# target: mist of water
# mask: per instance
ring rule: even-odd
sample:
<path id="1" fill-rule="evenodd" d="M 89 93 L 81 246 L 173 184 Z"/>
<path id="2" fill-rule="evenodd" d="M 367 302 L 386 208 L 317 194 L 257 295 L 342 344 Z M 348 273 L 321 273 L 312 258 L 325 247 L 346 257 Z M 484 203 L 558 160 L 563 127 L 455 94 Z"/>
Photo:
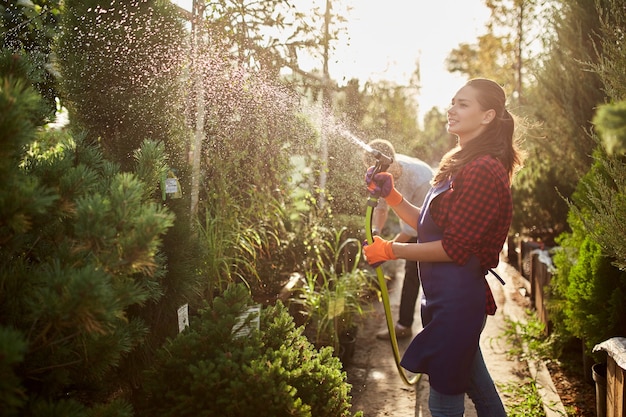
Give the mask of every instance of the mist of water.
<path id="1" fill-rule="evenodd" d="M 228 150 L 228 140 L 253 125 L 265 125 L 270 130 L 290 129 L 298 132 L 300 126 L 294 126 L 294 113 L 300 113 L 316 127 L 321 140 L 336 143 L 334 138 L 342 138 L 345 146 L 333 146 L 330 158 L 341 158 L 347 161 L 354 155 L 355 146 L 366 152 L 373 152 L 369 146 L 341 121 L 334 117 L 329 110 L 278 84 L 260 70 L 234 66 L 232 60 L 222 58 L 228 55 L 227 51 L 219 49 L 219 41 L 207 40 L 208 47 L 194 51 L 189 37 L 183 44 L 170 39 L 155 51 L 148 39 L 161 38 L 166 39 L 173 35 L 171 26 L 150 16 L 138 16 L 138 5 L 145 4 L 145 0 L 136 0 L 132 6 L 113 3 L 107 9 L 100 6 L 90 9 L 78 18 L 80 28 L 75 28 L 78 34 L 72 47 L 82 52 L 88 62 L 105 63 L 111 68 L 102 68 L 92 71 L 87 66 L 83 75 L 93 81 L 92 86 L 98 88 L 103 98 L 110 97 L 96 104 L 104 106 L 96 112 L 111 119 L 113 123 L 125 123 L 137 116 L 125 114 L 132 111 L 133 104 L 120 102 L 121 95 L 132 92 L 145 97 L 158 96 L 164 93 L 162 80 L 180 76 L 178 87 L 187 92 L 177 95 L 185 98 L 181 102 L 170 102 L 170 107 L 149 109 L 146 118 L 156 120 L 166 112 L 176 115 L 184 112 L 189 129 L 194 129 L 199 110 L 204 113 L 206 136 L 204 153 L 213 153 L 219 156 L 236 150 Z M 243 156 L 254 157 L 254 144 L 249 144 L 251 148 L 238 150 Z M 275 152 L 285 151 L 289 144 L 264 144 L 264 146 L 275 146 Z M 198 108 L 198 94 L 202 94 L 202 108 Z M 290 139 L 296 143 L 299 139 L 296 134 Z M 94 26 L 100 29 L 90 31 Z"/>

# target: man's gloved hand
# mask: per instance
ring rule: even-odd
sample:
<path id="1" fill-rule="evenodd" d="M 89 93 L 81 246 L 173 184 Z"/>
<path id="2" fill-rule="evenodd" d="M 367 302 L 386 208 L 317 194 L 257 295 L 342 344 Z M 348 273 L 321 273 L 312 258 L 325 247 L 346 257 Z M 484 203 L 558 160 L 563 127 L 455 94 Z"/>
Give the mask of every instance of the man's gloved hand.
<path id="1" fill-rule="evenodd" d="M 375 167 L 371 166 L 366 172 L 365 179 L 369 192 L 373 195 L 383 197 L 389 206 L 393 207 L 401 203 L 403 199 L 403 197 L 394 186 L 393 176 L 388 172 L 383 172 L 375 173 Z"/>
<path id="2" fill-rule="evenodd" d="M 371 245 L 366 242 L 363 243 L 363 252 L 368 263 L 371 266 L 375 268 L 383 263 L 388 260 L 394 260 L 398 258 L 393 254 L 392 245 L 393 241 L 388 241 L 383 239 L 378 236 L 373 236 L 373 242 Z"/>

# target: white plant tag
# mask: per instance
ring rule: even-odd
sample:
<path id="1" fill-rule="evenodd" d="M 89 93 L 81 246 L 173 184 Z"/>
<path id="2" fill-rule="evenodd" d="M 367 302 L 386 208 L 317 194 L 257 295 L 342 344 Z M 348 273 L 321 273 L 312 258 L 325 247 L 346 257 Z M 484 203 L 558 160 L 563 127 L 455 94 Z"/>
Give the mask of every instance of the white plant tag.
<path id="1" fill-rule="evenodd" d="M 260 317 L 261 305 L 256 305 L 251 307 L 240 315 L 237 320 L 233 329 L 235 333 L 233 337 L 236 339 L 242 337 L 248 336 L 253 329 L 259 330 L 260 324 Z M 251 320 L 247 321 L 251 315 Z"/>
<path id="2" fill-rule="evenodd" d="M 177 311 L 179 333 L 183 331 L 185 327 L 189 326 L 188 304 L 183 304 L 185 305 L 180 306 Z"/>
<path id="3" fill-rule="evenodd" d="M 178 182 L 176 178 L 166 178 L 165 182 L 165 186 L 166 194 L 174 194 L 178 192 Z"/>

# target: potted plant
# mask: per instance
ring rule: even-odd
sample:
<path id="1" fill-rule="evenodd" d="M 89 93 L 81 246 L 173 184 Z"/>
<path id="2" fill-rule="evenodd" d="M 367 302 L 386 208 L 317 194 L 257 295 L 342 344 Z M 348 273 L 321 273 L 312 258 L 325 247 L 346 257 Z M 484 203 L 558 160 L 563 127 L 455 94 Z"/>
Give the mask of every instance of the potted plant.
<path id="1" fill-rule="evenodd" d="M 343 229 L 335 235 L 334 244 L 329 244 L 332 256 L 328 257 L 329 261 L 324 262 L 324 257 L 319 257 L 313 268 L 306 271 L 301 283 L 292 296 L 292 302 L 298 303 L 301 307 L 300 311 L 304 316 L 305 333 L 316 346 L 332 346 L 337 354 L 346 362 L 350 359 L 353 352 L 359 322 L 363 315 L 367 313 L 370 303 L 367 297 L 373 290 L 372 281 L 367 271 L 357 268 L 360 254 L 358 250 L 353 262 L 346 268 L 345 262 L 341 261 L 342 255 L 349 245 L 359 245 L 358 241 L 352 238 L 340 240 Z"/>

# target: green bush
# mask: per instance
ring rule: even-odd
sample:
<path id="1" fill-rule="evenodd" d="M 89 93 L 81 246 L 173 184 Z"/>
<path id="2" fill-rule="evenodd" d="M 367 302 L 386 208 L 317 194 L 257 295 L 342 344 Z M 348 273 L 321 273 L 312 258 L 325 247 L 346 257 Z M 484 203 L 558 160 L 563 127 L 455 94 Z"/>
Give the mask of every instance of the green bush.
<path id="1" fill-rule="evenodd" d="M 143 319 L 143 306 L 161 299 L 164 265 L 160 238 L 171 226 L 174 219 L 169 211 L 151 199 L 154 187 L 142 179 L 159 178 L 156 162 L 163 160 L 163 147 L 147 141 L 135 160 L 142 176 L 120 172 L 119 166 L 105 159 L 97 146 L 86 145 L 79 136 L 66 131 L 51 131 L 42 126 L 41 99 L 20 75 L 19 65 L 9 66 L 5 61 L 17 58 L 0 53 L 0 68 L 12 69 L 0 78 L 0 170 L 4 181 L 0 193 L 0 382 L 0 408 L 4 416 L 52 416 L 84 417 L 92 415 L 127 417 L 132 414 L 130 403 L 126 401 L 133 369 L 141 367 L 143 362 L 130 356 L 144 347 L 151 323 Z M 147 161 L 149 148 L 154 157 Z"/>
<path id="2" fill-rule="evenodd" d="M 600 246 L 588 237 L 581 246 L 577 262 L 570 271 L 566 293 L 565 312 L 565 323 L 568 329 L 576 336 L 585 341 L 589 354 L 594 345 L 614 336 L 624 336 L 626 332 L 626 292 L 626 273 L 612 266 L 610 259 L 603 255 Z"/>
<path id="3" fill-rule="evenodd" d="M 589 354 L 594 345 L 614 336 L 626 336 L 626 272 L 619 267 L 624 264 L 623 257 L 619 257 L 622 238 L 619 222 L 611 222 L 606 219 L 620 218 L 621 206 L 618 202 L 623 189 L 619 184 L 615 171 L 610 171 L 602 153 L 597 150 L 594 154 L 596 160 L 589 172 L 582 178 L 573 194 L 567 220 L 573 232 L 559 235 L 557 242 L 561 247 L 554 257 L 554 261 L 557 271 L 552 280 L 551 317 L 562 333 L 568 333 L 584 341 Z"/>
<path id="4" fill-rule="evenodd" d="M 190 327 L 168 343 L 158 353 L 153 368 L 146 373 L 144 384 L 144 403 L 139 408 L 137 415 L 152 416 L 200 417 L 205 416 L 308 416 L 325 417 L 350 416 L 350 388 L 339 360 L 333 356 L 330 348 L 316 350 L 302 334 L 302 328 L 296 328 L 292 318 L 281 303 L 261 309 L 257 331 L 254 324 L 254 314 L 245 314 L 254 305 L 246 287 L 240 284 L 231 286 L 209 306 L 201 311 L 200 317 L 191 320 Z M 237 332 L 246 326 L 253 330 L 242 338 Z M 242 323 L 237 317 L 247 317 Z"/>

